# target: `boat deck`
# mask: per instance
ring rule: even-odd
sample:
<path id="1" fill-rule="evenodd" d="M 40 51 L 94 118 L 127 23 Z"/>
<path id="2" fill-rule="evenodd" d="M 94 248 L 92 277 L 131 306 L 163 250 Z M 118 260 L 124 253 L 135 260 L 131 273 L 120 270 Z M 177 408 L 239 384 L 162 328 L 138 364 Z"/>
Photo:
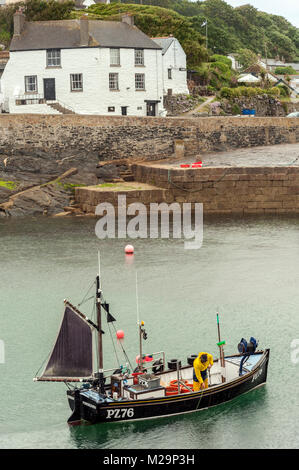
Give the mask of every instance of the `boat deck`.
<path id="1" fill-rule="evenodd" d="M 231 356 L 225 358 L 225 377 L 227 382 L 231 381 L 239 377 L 239 372 L 240 362 L 242 357 Z M 210 370 L 209 379 L 209 387 L 218 385 L 222 383 L 220 362 L 216 360 Z M 254 366 L 258 363 L 262 356 L 262 353 L 250 356 L 243 366 L 243 375 L 251 371 Z M 165 387 L 169 386 L 170 382 L 177 379 L 177 371 L 170 371 L 160 375 L 160 384 Z M 191 365 L 190 367 L 181 369 L 180 372 L 180 376 L 182 380 L 187 380 L 189 384 L 193 384 L 193 368 Z"/>

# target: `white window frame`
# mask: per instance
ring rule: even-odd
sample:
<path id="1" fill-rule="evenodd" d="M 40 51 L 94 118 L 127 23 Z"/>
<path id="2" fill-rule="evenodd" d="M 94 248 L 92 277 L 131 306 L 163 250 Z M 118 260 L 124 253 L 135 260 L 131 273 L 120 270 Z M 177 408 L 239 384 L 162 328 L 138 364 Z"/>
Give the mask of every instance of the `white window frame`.
<path id="1" fill-rule="evenodd" d="M 135 90 L 145 90 L 145 74 L 141 73 L 137 73 L 139 74 L 135 74 Z"/>
<path id="2" fill-rule="evenodd" d="M 38 88 L 37 75 L 32 75 L 30 76 L 25 76 L 25 93 L 36 93 L 38 92 Z"/>
<path id="3" fill-rule="evenodd" d="M 109 90 L 119 90 L 119 74 L 117 73 L 109 73 Z"/>
<path id="4" fill-rule="evenodd" d="M 119 66 L 120 64 L 120 48 L 110 48 L 110 65 L 113 66 Z"/>
<path id="5" fill-rule="evenodd" d="M 48 49 L 46 52 L 47 61 L 46 62 L 46 66 L 49 67 L 61 67 L 61 50 L 59 49 Z"/>
<path id="6" fill-rule="evenodd" d="M 134 53 L 135 55 L 135 66 L 144 66 L 144 49 L 136 48 Z"/>
<path id="7" fill-rule="evenodd" d="M 70 74 L 70 82 L 71 92 L 83 91 L 83 75 L 82 73 L 78 73 L 76 74 Z"/>

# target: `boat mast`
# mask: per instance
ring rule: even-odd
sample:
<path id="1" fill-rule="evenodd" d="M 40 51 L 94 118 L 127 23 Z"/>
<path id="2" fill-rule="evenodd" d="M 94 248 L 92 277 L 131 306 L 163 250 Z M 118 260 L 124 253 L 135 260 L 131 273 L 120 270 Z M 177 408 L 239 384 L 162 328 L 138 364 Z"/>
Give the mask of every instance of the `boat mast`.
<path id="1" fill-rule="evenodd" d="M 142 362 L 142 330 L 143 322 L 140 322 L 139 317 L 139 308 L 138 289 L 138 279 L 137 270 L 135 274 L 136 278 L 136 308 L 137 318 L 137 322 L 139 337 L 139 358 L 138 369 L 141 373 L 143 371 Z"/>
<path id="2" fill-rule="evenodd" d="M 100 393 L 105 394 L 104 385 L 103 362 L 103 348 L 102 339 L 101 316 L 101 292 L 100 269 L 100 253 L 98 252 L 99 269 L 99 273 L 97 277 L 96 278 L 96 296 L 97 312 L 98 334 L 98 346 L 99 362 L 98 366 L 99 372 L 99 387 Z"/>

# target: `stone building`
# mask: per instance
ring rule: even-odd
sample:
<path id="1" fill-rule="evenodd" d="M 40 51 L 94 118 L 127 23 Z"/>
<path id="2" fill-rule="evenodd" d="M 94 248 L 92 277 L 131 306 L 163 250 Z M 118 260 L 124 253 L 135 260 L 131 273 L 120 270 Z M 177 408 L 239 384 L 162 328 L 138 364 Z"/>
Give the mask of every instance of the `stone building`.
<path id="1" fill-rule="evenodd" d="M 33 22 L 27 22 L 22 12 L 17 12 L 14 16 L 14 33 L 10 48 L 10 58 L 3 74 L 2 81 L 7 111 L 11 113 L 33 113 L 52 114 L 73 112 L 81 114 L 157 116 L 165 114 L 163 102 L 162 48 L 137 28 L 131 15 L 124 15 L 121 22 L 92 20 L 85 16 L 78 20 L 68 20 Z"/>
<path id="2" fill-rule="evenodd" d="M 163 89 L 164 95 L 169 94 L 189 94 L 187 83 L 187 76 L 186 53 L 177 39 L 171 35 L 167 37 L 160 37 L 152 38 L 158 45 L 162 47 L 163 78 Z"/>

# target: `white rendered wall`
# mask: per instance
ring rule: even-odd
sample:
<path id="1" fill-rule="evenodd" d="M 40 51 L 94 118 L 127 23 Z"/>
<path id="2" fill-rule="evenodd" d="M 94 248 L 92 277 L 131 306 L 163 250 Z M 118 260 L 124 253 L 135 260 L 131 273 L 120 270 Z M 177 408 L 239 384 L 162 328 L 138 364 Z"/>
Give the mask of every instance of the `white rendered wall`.
<path id="1" fill-rule="evenodd" d="M 37 75 L 38 85 L 37 95 L 44 96 L 43 83 L 43 78 L 55 78 L 56 94 L 57 100 L 73 108 L 76 113 L 82 114 L 121 115 L 121 106 L 127 106 L 127 115 L 146 116 L 146 104 L 145 100 L 160 101 L 157 106 L 157 115 L 163 111 L 163 93 L 162 60 L 161 50 L 144 50 L 144 66 L 134 66 L 134 49 L 120 49 L 120 66 L 110 66 L 110 48 L 105 48 L 61 49 L 61 68 L 46 67 L 46 51 L 31 51 L 11 52 L 10 57 L 2 77 L 5 89 L 5 99 L 9 98 L 9 109 L 11 113 L 30 113 L 39 105 L 15 105 L 15 95 L 25 95 L 25 76 Z M 83 73 L 83 91 L 70 91 L 70 74 L 79 74 Z M 109 91 L 109 73 L 119 73 L 119 91 Z M 135 73 L 145 73 L 145 91 L 135 91 Z M 108 112 L 108 107 L 115 107 L 115 112 Z M 56 111 L 49 108 L 49 113 L 56 115 Z"/>
<path id="2" fill-rule="evenodd" d="M 186 55 L 182 47 L 177 39 L 174 40 L 167 50 L 163 56 L 163 86 L 165 96 L 168 92 L 168 89 L 172 89 L 172 94 L 190 94 L 187 85 L 186 56 Z M 168 69 L 172 69 L 172 79 L 168 79 Z M 185 69 L 180 71 L 180 68 Z"/>

